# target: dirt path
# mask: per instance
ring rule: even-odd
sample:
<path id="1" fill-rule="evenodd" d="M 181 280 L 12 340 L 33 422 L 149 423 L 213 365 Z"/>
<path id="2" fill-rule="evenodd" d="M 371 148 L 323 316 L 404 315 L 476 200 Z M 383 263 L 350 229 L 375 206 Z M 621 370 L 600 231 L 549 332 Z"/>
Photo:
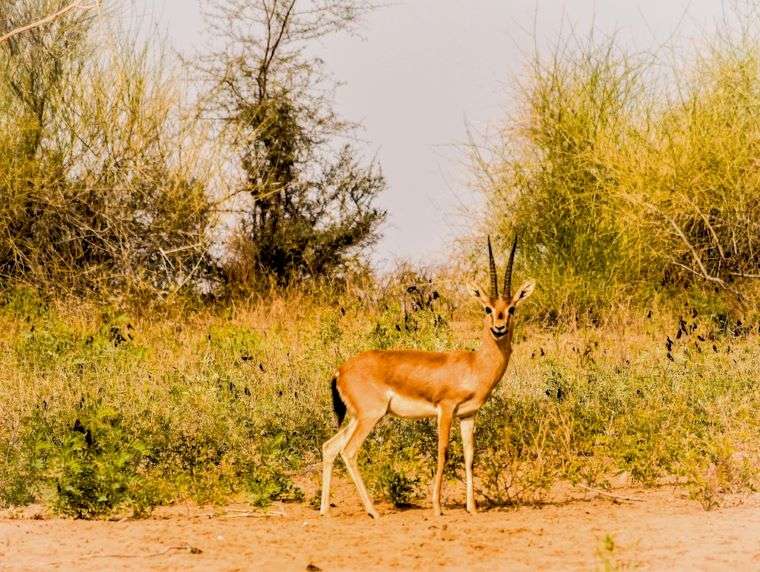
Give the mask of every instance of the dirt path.
<path id="1" fill-rule="evenodd" d="M 395 510 L 380 506 L 383 517 L 377 523 L 364 516 L 346 483 L 339 483 L 336 508 L 332 516 L 322 519 L 306 505 L 272 506 L 273 517 L 252 516 L 241 506 L 218 509 L 177 506 L 157 512 L 150 520 L 107 522 L 0 518 L 0 570 L 264 570 L 419 569 L 528 570 L 543 569 L 582 570 L 603 569 L 605 565 L 662 570 L 760 570 L 760 494 L 732 499 L 731 506 L 707 512 L 681 492 L 670 489 L 651 491 L 628 490 L 621 494 L 641 498 L 643 502 L 619 503 L 600 497 L 533 508 L 484 511 L 471 518 L 458 506 L 449 507 L 443 519 L 431 518 L 428 509 Z"/>

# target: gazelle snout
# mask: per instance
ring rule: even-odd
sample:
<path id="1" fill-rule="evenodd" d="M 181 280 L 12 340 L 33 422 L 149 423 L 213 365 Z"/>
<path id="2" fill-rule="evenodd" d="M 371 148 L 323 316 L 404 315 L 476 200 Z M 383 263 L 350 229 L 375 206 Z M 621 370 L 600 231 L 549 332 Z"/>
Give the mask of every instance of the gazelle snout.
<path id="1" fill-rule="evenodd" d="M 497 339 L 501 338 L 503 336 L 507 333 L 508 328 L 505 321 L 505 323 L 498 325 L 493 325 L 491 328 L 491 332 L 493 336 Z"/>
<path id="2" fill-rule="evenodd" d="M 482 302 L 485 310 L 484 322 L 490 331 L 493 338 L 498 340 L 507 334 L 510 326 L 509 322 L 512 315 L 509 310 L 510 306 L 509 301 L 500 297 L 494 298 L 490 298 Z"/>

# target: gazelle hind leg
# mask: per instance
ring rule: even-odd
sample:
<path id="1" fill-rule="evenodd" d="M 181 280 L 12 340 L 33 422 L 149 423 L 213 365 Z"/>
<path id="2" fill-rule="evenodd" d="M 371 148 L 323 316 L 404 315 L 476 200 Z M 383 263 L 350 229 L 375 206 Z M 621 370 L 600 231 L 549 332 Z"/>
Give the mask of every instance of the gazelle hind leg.
<path id="1" fill-rule="evenodd" d="M 326 515 L 330 507 L 329 500 L 332 472 L 335 459 L 348 440 L 355 429 L 357 423 L 355 419 L 351 419 L 348 424 L 343 427 L 332 437 L 322 445 L 323 461 L 322 486 L 321 496 L 320 515 Z"/>
<path id="2" fill-rule="evenodd" d="M 356 459 L 358 451 L 366 438 L 380 419 L 384 416 L 384 413 L 380 415 L 369 417 L 363 417 L 357 420 L 357 424 L 347 441 L 341 452 L 342 457 L 349 473 L 356 487 L 365 509 L 368 514 L 375 519 L 379 518 L 379 514 L 376 510 L 368 493 L 361 477 Z"/>

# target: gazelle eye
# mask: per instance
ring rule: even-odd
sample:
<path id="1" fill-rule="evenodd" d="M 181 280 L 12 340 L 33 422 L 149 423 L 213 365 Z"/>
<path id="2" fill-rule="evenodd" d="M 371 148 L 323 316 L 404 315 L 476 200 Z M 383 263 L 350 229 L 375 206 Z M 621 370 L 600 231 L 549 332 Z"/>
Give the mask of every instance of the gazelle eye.
<path id="1" fill-rule="evenodd" d="M 490 314 L 492 313 L 492 309 L 491 308 L 486 306 L 485 308 L 485 312 L 486 314 Z"/>

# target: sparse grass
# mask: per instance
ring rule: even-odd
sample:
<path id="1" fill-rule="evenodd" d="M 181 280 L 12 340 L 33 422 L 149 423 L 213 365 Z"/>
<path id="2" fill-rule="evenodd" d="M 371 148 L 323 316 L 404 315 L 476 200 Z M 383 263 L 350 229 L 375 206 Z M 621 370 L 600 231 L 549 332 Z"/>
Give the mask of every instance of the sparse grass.
<path id="1" fill-rule="evenodd" d="M 39 500 L 58 513 L 88 518 L 128 510 L 140 515 L 159 504 L 190 498 L 202 502 L 220 502 L 241 497 L 261 506 L 273 500 L 300 500 L 304 497 L 292 479 L 320 461 L 320 443 L 336 429 L 329 401 L 329 377 L 338 363 L 360 349 L 389 346 L 440 349 L 476 346 L 480 319 L 475 308 L 464 302 L 450 315 L 442 298 L 421 307 L 408 303 L 406 319 L 399 294 L 371 291 L 322 300 L 297 294 L 223 310 L 136 317 L 88 305 L 44 304 L 24 291 L 5 296 L 0 313 L 0 503 L 13 506 Z M 723 494 L 758 487 L 759 450 L 760 362 L 758 324 L 738 324 L 734 318 L 688 313 L 681 325 L 677 312 L 655 309 L 652 317 L 628 310 L 597 328 L 521 325 L 516 338 L 516 350 L 507 375 L 477 421 L 476 471 L 481 495 L 491 504 L 542 502 L 556 483 L 567 482 L 605 488 L 621 472 L 645 486 L 676 478 L 707 508 L 719 505 Z M 361 467 L 372 490 L 399 506 L 425 498 L 434 461 L 435 423 L 388 419 L 367 439 Z M 462 478 L 461 446 L 457 435 L 452 450 L 448 476 Z"/>

